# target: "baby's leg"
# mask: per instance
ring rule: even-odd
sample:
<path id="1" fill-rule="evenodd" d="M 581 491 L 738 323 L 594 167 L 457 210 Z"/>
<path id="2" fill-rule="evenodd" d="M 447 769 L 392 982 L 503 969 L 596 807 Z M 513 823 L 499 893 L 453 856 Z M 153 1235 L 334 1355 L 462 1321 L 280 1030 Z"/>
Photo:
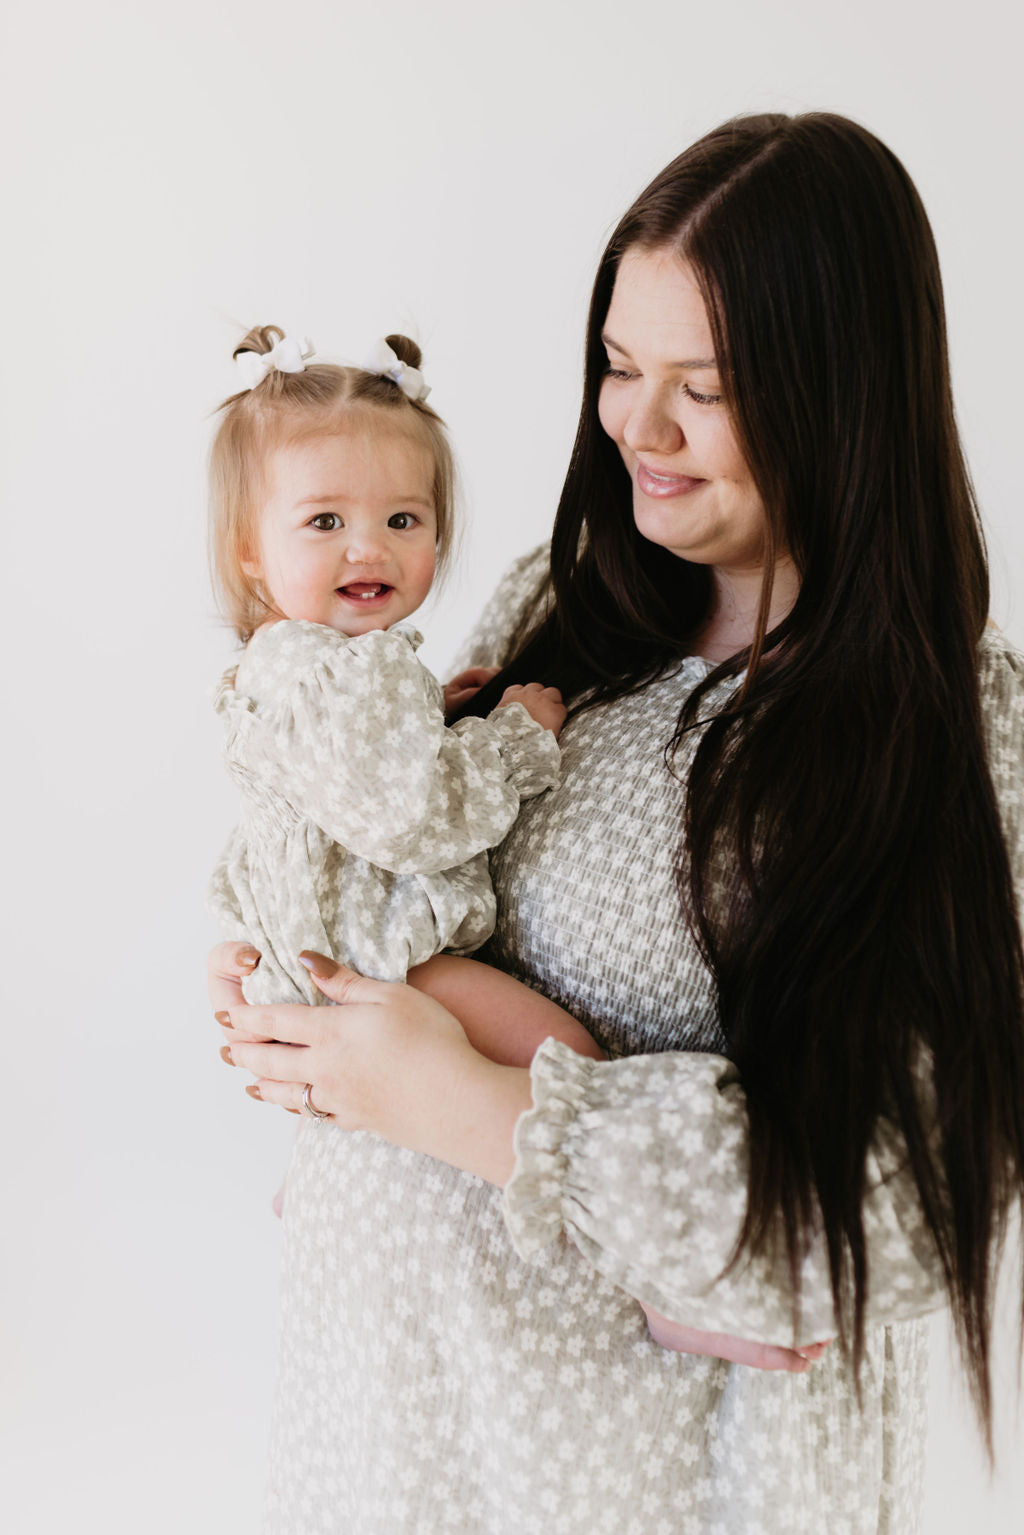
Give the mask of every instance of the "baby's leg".
<path id="1" fill-rule="evenodd" d="M 472 1045 L 482 1054 L 499 1064 L 528 1068 L 542 1041 L 552 1036 L 582 1055 L 602 1060 L 607 1057 L 584 1027 L 556 1004 L 501 971 L 472 959 L 441 954 L 410 970 L 407 982 L 441 1003 L 460 1021 Z"/>

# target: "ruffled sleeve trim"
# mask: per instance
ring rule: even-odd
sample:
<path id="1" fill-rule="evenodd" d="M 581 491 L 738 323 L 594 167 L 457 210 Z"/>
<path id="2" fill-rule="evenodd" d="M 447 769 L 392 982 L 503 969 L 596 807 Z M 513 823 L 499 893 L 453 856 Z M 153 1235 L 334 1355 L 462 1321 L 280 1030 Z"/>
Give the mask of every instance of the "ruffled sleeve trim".
<path id="1" fill-rule="evenodd" d="M 550 567 L 550 548 L 547 542 L 518 558 L 505 573 L 468 638 L 459 649 L 451 664 L 452 674 L 472 666 L 504 666 L 509 659 L 513 638 L 529 620 L 536 621 L 544 614 L 549 597 Z"/>
<path id="2" fill-rule="evenodd" d="M 531 797 L 559 784 L 561 769 L 561 756 L 555 734 L 534 720 L 522 703 L 512 703 L 495 709 L 488 717 L 488 723 L 494 727 L 500 737 L 502 761 L 521 799 Z"/>
<path id="3" fill-rule="evenodd" d="M 551 1038 L 540 1047 L 532 1063 L 531 1078 L 534 1107 L 519 1118 L 515 1131 L 516 1168 L 504 1192 L 505 1216 L 513 1243 L 520 1256 L 527 1259 L 556 1238 L 564 1228 L 563 1196 L 568 1184 L 570 1159 L 569 1143 L 580 1115 L 586 1110 L 588 1088 L 596 1061 L 581 1056 Z"/>

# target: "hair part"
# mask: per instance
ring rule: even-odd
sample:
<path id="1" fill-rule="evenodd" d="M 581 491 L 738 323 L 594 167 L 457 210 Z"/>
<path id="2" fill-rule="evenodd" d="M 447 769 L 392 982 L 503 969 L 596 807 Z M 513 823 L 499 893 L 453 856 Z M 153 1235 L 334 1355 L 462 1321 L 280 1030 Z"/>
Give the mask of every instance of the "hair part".
<path id="1" fill-rule="evenodd" d="M 257 553 L 259 514 L 266 491 L 267 461 L 276 448 L 313 436 L 328 436 L 355 422 L 372 434 L 374 428 L 403 431 L 429 451 L 434 465 L 433 494 L 436 517 L 437 576 L 443 579 L 450 565 L 456 539 L 456 464 L 442 418 L 425 402 L 411 400 L 392 379 L 354 366 L 314 361 L 295 374 L 273 369 L 255 388 L 234 393 L 217 408 L 222 418 L 211 448 L 209 463 L 210 507 L 209 549 L 212 581 L 220 612 L 244 644 L 275 611 L 260 582 L 243 568 Z M 279 327 L 270 325 L 253 328 L 233 351 L 233 358 L 246 351 L 266 355 L 285 335 Z M 422 352 L 411 338 L 394 333 L 385 339 L 402 362 L 415 369 L 422 366 Z"/>

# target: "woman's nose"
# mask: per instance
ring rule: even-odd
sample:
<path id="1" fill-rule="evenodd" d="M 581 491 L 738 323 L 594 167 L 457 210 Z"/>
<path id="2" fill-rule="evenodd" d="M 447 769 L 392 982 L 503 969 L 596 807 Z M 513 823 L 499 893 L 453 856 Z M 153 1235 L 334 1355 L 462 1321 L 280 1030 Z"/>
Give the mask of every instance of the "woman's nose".
<path id="1" fill-rule="evenodd" d="M 660 395 L 646 394 L 638 397 L 633 404 L 624 426 L 623 438 L 627 446 L 635 452 L 655 452 L 667 455 L 677 452 L 683 445 L 684 437 L 681 427 L 668 411 Z"/>

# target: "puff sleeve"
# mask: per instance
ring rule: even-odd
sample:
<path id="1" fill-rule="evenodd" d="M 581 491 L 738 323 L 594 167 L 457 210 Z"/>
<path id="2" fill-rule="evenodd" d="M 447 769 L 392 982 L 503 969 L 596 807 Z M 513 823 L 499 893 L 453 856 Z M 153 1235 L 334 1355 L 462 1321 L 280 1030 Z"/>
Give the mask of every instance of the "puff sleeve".
<path id="1" fill-rule="evenodd" d="M 505 573 L 485 606 L 468 638 L 456 654 L 451 667 L 452 674 L 472 666 L 503 666 L 509 658 L 514 637 L 526 624 L 543 617 L 549 599 L 550 547 L 544 543 L 516 559 Z"/>
<path id="2" fill-rule="evenodd" d="M 549 1040 L 533 1060 L 534 1107 L 516 1125 L 516 1168 L 505 1192 L 506 1218 L 515 1247 L 526 1258 L 564 1233 L 602 1274 L 638 1298 L 685 1325 L 787 1347 L 831 1335 L 835 1322 L 824 1242 L 814 1244 L 802 1268 L 800 1337 L 794 1336 L 791 1288 L 783 1257 L 757 1256 L 719 1278 L 731 1257 L 745 1208 L 748 1167 L 747 1117 L 743 1087 L 735 1067 L 723 1056 L 677 1052 L 600 1062 L 585 1059 Z M 941 1268 L 922 1214 L 899 1134 L 884 1120 L 878 1127 L 868 1164 L 864 1217 L 869 1256 L 868 1322 L 887 1324 L 919 1316 L 946 1303 Z M 980 644 L 980 680 L 989 762 L 1021 910 L 1024 899 L 1024 657 L 990 633 Z"/>
<path id="3" fill-rule="evenodd" d="M 395 874 L 432 874 L 462 863 L 501 840 L 517 815 L 521 799 L 558 783 L 559 753 L 555 735 L 537 724 L 519 703 L 495 711 L 487 720 L 471 719 L 446 729 L 440 685 L 414 655 L 419 636 L 400 629 L 371 632 L 352 640 L 324 626 L 285 620 L 258 635 L 238 672 L 237 688 L 222 687 L 216 707 L 229 716 L 228 762 L 255 794 L 268 790 L 351 852 Z"/>

